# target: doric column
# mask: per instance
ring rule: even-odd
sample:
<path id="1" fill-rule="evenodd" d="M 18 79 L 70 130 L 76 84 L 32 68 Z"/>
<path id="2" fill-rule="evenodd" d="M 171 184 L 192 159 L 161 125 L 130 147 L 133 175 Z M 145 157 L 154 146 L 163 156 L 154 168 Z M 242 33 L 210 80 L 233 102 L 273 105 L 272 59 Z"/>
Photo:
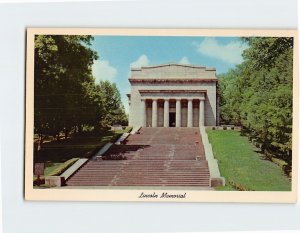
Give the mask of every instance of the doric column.
<path id="1" fill-rule="evenodd" d="M 193 104 L 192 100 L 193 101 L 192 99 L 188 99 L 188 116 L 187 127 L 192 127 L 193 125 Z"/>
<path id="2" fill-rule="evenodd" d="M 176 99 L 176 127 L 181 127 L 181 101 L 180 99 Z"/>
<path id="3" fill-rule="evenodd" d="M 157 127 L 157 100 L 155 99 L 153 99 L 152 106 L 152 127 Z"/>
<path id="4" fill-rule="evenodd" d="M 164 127 L 169 127 L 169 101 L 170 100 L 166 99 L 164 101 Z"/>
<path id="5" fill-rule="evenodd" d="M 204 126 L 205 111 L 204 113 L 205 109 L 204 111 L 205 108 L 204 107 L 204 102 L 205 100 L 200 99 L 199 108 L 199 126 Z"/>
<path id="6" fill-rule="evenodd" d="M 141 125 L 142 127 L 146 127 L 146 100 L 142 99 L 141 100 L 142 104 L 141 109 L 141 120 L 142 124 Z"/>

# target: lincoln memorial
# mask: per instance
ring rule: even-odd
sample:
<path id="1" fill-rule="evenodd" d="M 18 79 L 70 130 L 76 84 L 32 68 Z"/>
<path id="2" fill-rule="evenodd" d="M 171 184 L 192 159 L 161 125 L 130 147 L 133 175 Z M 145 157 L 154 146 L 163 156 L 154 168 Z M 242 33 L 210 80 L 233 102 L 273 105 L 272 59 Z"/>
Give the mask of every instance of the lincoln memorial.
<path id="1" fill-rule="evenodd" d="M 217 94 L 217 80 L 215 68 L 209 68 L 201 66 L 174 64 L 162 64 L 164 65 L 149 66 L 138 68 L 132 68 L 129 80 L 131 87 L 131 93 L 127 95 L 129 102 L 129 126 L 156 127 L 187 127 L 214 126 L 218 124 Z"/>

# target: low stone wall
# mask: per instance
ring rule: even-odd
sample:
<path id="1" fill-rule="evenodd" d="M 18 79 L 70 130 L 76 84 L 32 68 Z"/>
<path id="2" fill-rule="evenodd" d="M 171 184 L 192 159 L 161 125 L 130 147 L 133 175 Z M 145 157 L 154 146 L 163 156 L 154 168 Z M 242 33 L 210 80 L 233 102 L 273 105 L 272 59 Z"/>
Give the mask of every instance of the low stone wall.
<path id="1" fill-rule="evenodd" d="M 65 185 L 65 181 L 74 173 L 85 164 L 88 160 L 89 159 L 83 158 L 82 159 L 78 159 L 76 162 L 60 175 L 58 176 L 49 176 L 45 177 L 45 185 L 52 187 L 59 187 Z"/>
<path id="2" fill-rule="evenodd" d="M 240 131 L 241 129 L 241 127 L 240 126 L 228 125 L 222 125 L 218 126 L 206 126 L 207 129 L 214 130 L 233 130 Z"/>
<path id="3" fill-rule="evenodd" d="M 213 187 L 220 186 L 224 186 L 225 184 L 225 178 L 223 177 L 221 177 L 217 161 L 214 157 L 212 147 L 208 139 L 208 135 L 207 134 L 206 129 L 203 125 L 200 129 L 201 135 L 205 153 L 206 159 L 208 162 L 209 169 L 210 173 L 210 178 L 211 182 L 210 186 Z"/>
<path id="4" fill-rule="evenodd" d="M 141 128 L 141 126 L 137 126 L 133 127 L 133 128 L 130 133 L 130 134 L 134 134 L 140 130 Z"/>

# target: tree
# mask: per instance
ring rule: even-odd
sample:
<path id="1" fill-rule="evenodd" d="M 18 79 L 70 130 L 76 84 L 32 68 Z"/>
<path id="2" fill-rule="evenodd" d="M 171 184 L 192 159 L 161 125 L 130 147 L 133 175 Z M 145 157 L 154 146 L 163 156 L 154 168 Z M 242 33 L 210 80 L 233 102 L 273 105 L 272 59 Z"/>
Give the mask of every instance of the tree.
<path id="1" fill-rule="evenodd" d="M 292 98 L 293 56 L 293 39 L 280 37 L 272 38 L 264 37 L 243 38 L 249 44 L 249 48 L 243 52 L 244 62 L 220 77 L 220 87 L 222 95 L 221 108 L 221 116 L 224 121 L 241 125 L 247 130 L 250 135 L 263 143 L 263 148 L 278 154 L 289 162 L 291 162 L 292 138 Z"/>
<path id="2" fill-rule="evenodd" d="M 93 36 L 72 36 L 50 35 L 37 35 L 35 38 L 34 91 L 34 124 L 35 132 L 41 135 L 45 134 L 57 136 L 63 129 L 67 138 L 69 132 L 72 127 L 80 125 L 92 120 L 89 112 L 90 108 L 94 108 L 88 95 L 86 87 L 88 83 L 94 83 L 91 70 L 92 65 L 94 60 L 98 58 L 97 54 L 88 47 L 93 39 Z"/>
<path id="3" fill-rule="evenodd" d="M 103 108 L 104 114 L 102 114 L 101 126 L 104 127 L 116 124 L 127 125 L 128 123 L 127 117 L 125 113 L 124 107 L 121 101 L 121 97 L 115 83 L 112 83 L 106 80 L 107 81 L 100 81 L 100 83 L 98 87 L 97 87 L 102 96 L 101 97 L 103 102 Z"/>

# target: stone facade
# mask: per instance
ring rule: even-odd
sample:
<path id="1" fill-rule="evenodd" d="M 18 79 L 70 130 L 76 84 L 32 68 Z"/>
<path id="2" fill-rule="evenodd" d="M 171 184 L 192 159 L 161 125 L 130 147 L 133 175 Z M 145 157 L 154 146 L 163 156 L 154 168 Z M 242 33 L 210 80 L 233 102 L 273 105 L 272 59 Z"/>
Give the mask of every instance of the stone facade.
<path id="1" fill-rule="evenodd" d="M 131 87 L 131 92 L 128 96 L 129 100 L 129 126 L 156 127 L 185 127 L 214 126 L 217 124 L 217 84 L 216 70 L 213 68 L 208 68 L 200 66 L 175 64 L 164 64 L 166 65 L 151 66 L 143 67 L 139 69 L 132 68 L 129 80 Z"/>

